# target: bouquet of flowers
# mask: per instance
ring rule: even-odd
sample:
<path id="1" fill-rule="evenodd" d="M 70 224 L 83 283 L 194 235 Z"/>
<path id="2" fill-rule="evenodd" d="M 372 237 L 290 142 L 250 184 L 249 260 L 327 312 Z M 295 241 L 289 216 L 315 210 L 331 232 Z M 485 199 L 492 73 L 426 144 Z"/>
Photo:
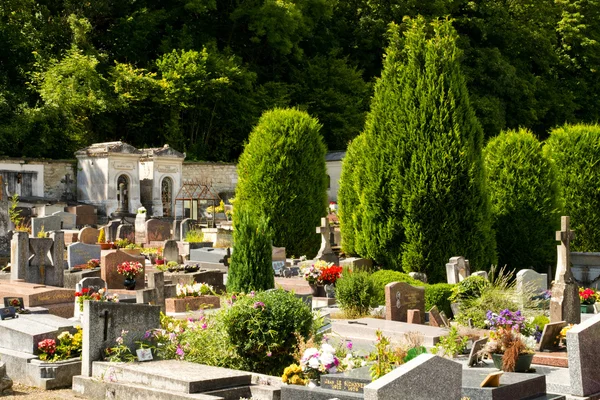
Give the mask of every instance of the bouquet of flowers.
<path id="1" fill-rule="evenodd" d="M 191 297 L 197 297 L 203 295 L 207 295 L 214 294 L 213 287 L 205 283 L 196 283 L 192 284 L 177 284 L 176 289 L 176 295 L 178 298 Z"/>
<path id="2" fill-rule="evenodd" d="M 316 379 L 322 374 L 337 373 L 337 368 L 340 363 L 339 359 L 335 356 L 335 350 L 330 344 L 325 343 L 321 345 L 321 349 L 313 348 L 307 348 L 304 353 L 300 361 L 300 366 L 305 375 L 311 379 Z"/>
<path id="3" fill-rule="evenodd" d="M 325 284 L 329 284 L 333 285 L 342 275 L 342 267 L 333 265 L 322 268 L 320 278 L 319 276 L 320 283 Z"/>
<path id="4" fill-rule="evenodd" d="M 306 281 L 310 284 L 323 284 L 321 278 L 323 269 L 328 267 L 333 266 L 333 263 L 329 263 L 319 260 L 314 263 L 308 266 L 304 264 L 301 268 L 301 272 Z"/>
<path id="5" fill-rule="evenodd" d="M 139 272 L 143 272 L 144 269 L 141 263 L 132 261 L 128 262 L 124 262 L 117 267 L 117 272 L 122 275 L 123 275 L 128 279 L 133 279 Z"/>
<path id="6" fill-rule="evenodd" d="M 579 294 L 580 300 L 582 305 L 590 305 L 595 303 L 596 301 L 596 292 L 594 289 L 588 288 L 579 288 Z"/>
<path id="7" fill-rule="evenodd" d="M 96 268 L 100 266 L 100 260 L 98 259 L 89 259 L 87 263 L 87 267 L 90 269 Z"/>
<path id="8" fill-rule="evenodd" d="M 118 302 L 119 300 L 117 294 L 113 295 L 107 296 L 104 287 L 96 291 L 91 287 L 89 288 L 83 288 L 80 292 L 75 292 L 75 296 L 79 305 L 80 311 L 83 311 L 83 304 L 84 300 L 97 301 Z"/>

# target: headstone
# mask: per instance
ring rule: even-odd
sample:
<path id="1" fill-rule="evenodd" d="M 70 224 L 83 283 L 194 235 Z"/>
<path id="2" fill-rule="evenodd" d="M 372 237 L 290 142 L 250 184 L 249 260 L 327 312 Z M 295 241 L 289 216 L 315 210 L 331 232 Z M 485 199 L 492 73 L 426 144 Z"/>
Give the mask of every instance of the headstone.
<path id="1" fill-rule="evenodd" d="M 92 376 L 92 365 L 93 361 L 101 360 L 105 349 L 116 345 L 116 339 L 122 336 L 122 331 L 129 331 L 124 339 L 124 344 L 134 350 L 136 341 L 142 340 L 146 331 L 160 328 L 160 307 L 151 305 L 103 302 L 84 301 L 84 308 L 82 322 L 83 332 L 82 355 L 82 376 Z"/>
<path id="2" fill-rule="evenodd" d="M 61 228 L 64 229 L 75 229 L 76 225 L 76 215 L 63 211 L 57 211 L 52 214 L 52 216 L 56 216 L 60 218 L 61 220 Z"/>
<path id="3" fill-rule="evenodd" d="M 560 322 L 547 323 L 544 327 L 540 340 L 539 347 L 539 351 L 549 350 L 553 350 L 558 348 L 561 330 L 568 324 L 564 321 L 558 321 Z"/>
<path id="4" fill-rule="evenodd" d="M 106 225 L 105 229 L 106 237 L 106 241 L 114 242 L 114 241 L 118 240 L 117 235 L 117 230 L 120 225 L 121 225 L 121 221 L 119 220 L 112 220 Z"/>
<path id="5" fill-rule="evenodd" d="M 134 225 L 130 224 L 122 224 L 118 226 L 116 234 L 117 240 L 120 239 L 126 239 L 131 243 L 135 243 L 135 230 Z"/>
<path id="6" fill-rule="evenodd" d="M 550 304 L 550 318 L 551 322 L 565 321 L 567 323 L 577 324 L 581 321 L 579 291 L 578 285 L 574 280 L 570 267 L 570 241 L 574 239 L 575 235 L 569 228 L 570 218 L 564 215 L 561 219 L 561 231 L 556 232 L 556 239 L 562 242 L 557 247 L 557 269 L 555 278 L 555 282 L 552 288 L 552 294 Z"/>
<path id="7" fill-rule="evenodd" d="M 477 340 L 474 342 L 470 352 L 467 365 L 470 367 L 476 366 L 481 361 L 482 357 L 480 354 L 486 344 L 489 338 L 485 337 L 484 338 Z"/>
<path id="8" fill-rule="evenodd" d="M 393 282 L 385 285 L 386 311 L 386 319 L 396 321 L 407 322 L 407 311 L 413 309 L 418 309 L 424 316 L 425 298 L 425 289 L 422 287 L 418 287 L 412 286 L 404 282 Z"/>
<path id="9" fill-rule="evenodd" d="M 73 317 L 73 290 L 30 283 L 19 281 L 11 281 L 4 283 L 0 282 L 0 297 L 18 297 L 23 298 L 24 304 L 27 309 L 40 308 L 44 308 L 52 314 L 67 318 Z"/>
<path id="10" fill-rule="evenodd" d="M 147 213 L 139 213 L 139 211 L 136 215 L 135 224 L 135 243 L 146 243 L 146 225 Z"/>
<path id="11" fill-rule="evenodd" d="M 95 225 L 98 223 L 97 212 L 96 208 L 91 205 L 79 205 L 77 206 L 71 206 L 66 208 L 68 212 L 76 215 L 76 226 L 79 227 L 87 225 Z"/>
<path id="12" fill-rule="evenodd" d="M 181 235 L 181 220 L 174 219 L 172 226 L 172 233 L 173 231 L 172 239 L 176 240 L 177 241 L 181 241 L 182 239 L 180 235 Z"/>
<path id="13" fill-rule="evenodd" d="M 178 263 L 179 263 L 179 249 L 177 243 L 177 241 L 173 240 L 166 240 L 165 243 L 163 251 L 163 255 L 166 263 L 170 261 L 174 261 Z"/>
<path id="14" fill-rule="evenodd" d="M 42 229 L 46 232 L 54 231 L 61 229 L 61 218 L 58 216 L 49 215 L 51 216 L 32 218 L 31 221 L 32 236 L 36 238 L 38 234 Z"/>
<path id="15" fill-rule="evenodd" d="M 148 274 L 148 289 L 136 290 L 136 299 L 137 303 L 151 304 L 159 306 L 162 312 L 166 312 L 165 305 L 165 299 L 176 297 L 176 284 L 169 284 L 165 285 L 164 280 L 164 272 L 154 272 Z"/>
<path id="16" fill-rule="evenodd" d="M 100 231 L 100 230 L 94 228 L 88 227 L 83 227 L 79 233 L 78 237 L 78 241 L 85 244 L 97 244 L 98 242 L 98 238 Z"/>
<path id="17" fill-rule="evenodd" d="M 78 265 L 85 264 L 92 259 L 100 259 L 101 255 L 101 249 L 99 245 L 93 244 L 86 244 L 77 242 L 72 244 L 67 247 L 67 259 L 68 267 L 72 268 Z"/>
<path id="18" fill-rule="evenodd" d="M 488 273 L 487 271 L 476 271 L 472 273 L 471 276 L 479 276 L 485 278 L 483 279 L 489 280 Z"/>
<path id="19" fill-rule="evenodd" d="M 43 284 L 53 286 L 62 287 L 64 280 L 64 233 L 60 231 L 50 233 L 51 238 L 30 238 L 29 241 L 29 264 L 26 269 L 26 281 L 32 283 Z"/>
<path id="20" fill-rule="evenodd" d="M 329 374 L 321 375 L 320 380 L 320 388 L 357 393 L 362 393 L 365 386 L 371 383 L 372 379 L 370 373 L 370 367 L 368 366 L 356 368 L 340 373 Z"/>
<path id="21" fill-rule="evenodd" d="M 421 324 L 422 322 L 420 310 L 416 309 L 412 309 L 407 311 L 407 323 L 414 324 Z"/>
<path id="22" fill-rule="evenodd" d="M 25 308 L 24 304 L 23 299 L 22 297 L 4 297 L 3 299 L 4 303 L 4 307 L 13 307 L 18 310 L 24 309 Z"/>
<path id="23" fill-rule="evenodd" d="M 65 205 L 64 203 L 58 203 L 56 204 L 48 204 L 35 206 L 35 212 L 37 216 L 42 217 L 46 217 L 50 216 L 54 213 L 60 211 L 64 211 Z"/>
<path id="24" fill-rule="evenodd" d="M 453 361 L 437 356 L 429 354 L 423 354 L 398 367 L 391 372 L 376 380 L 364 387 L 364 400 L 386 400 L 390 399 L 401 400 L 457 400 L 461 398 L 462 376 L 462 365 Z"/>
<path id="25" fill-rule="evenodd" d="M 446 265 L 447 279 L 447 283 L 452 284 L 456 284 L 463 280 L 470 275 L 470 266 L 468 260 L 461 256 L 457 256 L 455 257 L 451 257 Z"/>
<path id="26" fill-rule="evenodd" d="M 97 291 L 101 289 L 107 289 L 106 283 L 103 279 L 96 277 L 89 277 L 83 279 L 78 283 L 76 287 L 76 291 L 80 291 L 84 288 L 92 288 Z"/>
<path id="27" fill-rule="evenodd" d="M 153 241 L 165 241 L 171 239 L 171 226 L 170 222 L 166 220 L 151 219 L 146 221 L 146 243 L 149 243 Z"/>
<path id="28" fill-rule="evenodd" d="M 108 289 L 123 289 L 124 276 L 117 273 L 118 265 L 126 261 L 136 261 L 142 263 L 143 266 L 145 262 L 144 257 L 133 256 L 118 250 L 113 251 L 104 251 L 101 257 L 101 276 L 104 281 L 106 281 Z M 139 288 L 143 287 L 144 281 L 144 272 L 142 271 L 135 276 L 135 280 L 138 282 Z"/>
<path id="29" fill-rule="evenodd" d="M 589 396 L 595 394 L 600 394 L 600 381 L 599 377 L 600 365 L 600 347 L 599 343 L 600 333 L 600 314 L 597 314 L 592 317 L 575 326 L 567 332 L 567 343 L 570 384 L 572 390 L 571 394 L 578 396 Z"/>
<path id="30" fill-rule="evenodd" d="M 357 257 L 351 257 L 341 260 L 340 261 L 340 265 L 344 268 L 349 268 L 354 271 L 371 271 L 373 268 L 373 260 L 369 259 Z"/>
<path id="31" fill-rule="evenodd" d="M 285 247 L 272 247 L 272 260 L 273 262 L 278 261 L 284 261 L 285 263 L 286 258 L 286 254 Z"/>
<path id="32" fill-rule="evenodd" d="M 327 218 L 321 218 L 321 226 L 316 228 L 316 233 L 321 234 L 321 247 L 316 257 L 316 259 L 325 261 L 330 263 L 332 262 L 336 264 L 340 261 L 331 248 L 330 242 L 329 238 L 330 238 L 331 229 Z"/>
<path id="33" fill-rule="evenodd" d="M 441 317 L 438 309 L 437 306 L 434 306 L 430 309 L 429 314 L 429 324 L 430 326 L 439 327 L 445 327 L 444 322 Z"/>
<path id="34" fill-rule="evenodd" d="M 422 282 L 427 283 L 427 276 L 425 273 L 419 272 L 410 272 L 409 275 L 411 277 Z"/>
<path id="35" fill-rule="evenodd" d="M 30 253 L 29 252 L 29 236 L 27 232 L 14 231 L 11 243 L 11 280 L 26 279 L 27 275 L 27 270 L 29 262 Z"/>
<path id="36" fill-rule="evenodd" d="M 444 311 L 440 311 L 440 316 L 442 320 L 444 328 L 445 327 L 450 327 L 449 319 L 447 317 Z"/>
<path id="37" fill-rule="evenodd" d="M 518 272 L 516 276 L 516 285 L 517 293 L 522 294 L 526 292 L 533 295 L 536 295 L 547 289 L 547 275 L 538 273 L 536 271 L 529 269 L 523 269 Z"/>
<path id="38" fill-rule="evenodd" d="M 196 220 L 190 218 L 186 218 L 181 221 L 180 228 L 180 239 L 181 241 L 185 241 L 187 234 L 188 230 L 189 232 L 197 222 Z"/>

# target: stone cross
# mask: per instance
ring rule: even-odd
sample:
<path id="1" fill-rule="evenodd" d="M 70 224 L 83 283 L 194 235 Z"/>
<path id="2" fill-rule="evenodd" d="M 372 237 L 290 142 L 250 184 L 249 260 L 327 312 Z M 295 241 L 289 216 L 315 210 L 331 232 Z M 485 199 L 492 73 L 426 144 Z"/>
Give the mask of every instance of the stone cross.
<path id="1" fill-rule="evenodd" d="M 557 268 L 555 278 L 555 282 L 564 282 L 570 273 L 571 270 L 570 265 L 570 242 L 575 239 L 575 232 L 569 229 L 570 221 L 570 216 L 561 216 L 561 231 L 556 231 L 556 240 L 562 243 L 558 246 L 558 253 Z"/>
<path id="2" fill-rule="evenodd" d="M 562 321 L 564 321 L 569 324 L 579 324 L 581 320 L 580 307 L 579 290 L 578 286 L 573 277 L 570 264 L 570 241 L 574 239 L 574 232 L 569 229 L 569 217 L 564 215 L 561 219 L 561 231 L 556 232 L 556 239 L 562 242 L 557 247 L 557 268 L 555 282 L 552 288 L 552 295 L 550 305 L 550 319 L 552 323 Z"/>
<path id="3" fill-rule="evenodd" d="M 72 194 L 70 190 L 69 191 L 70 186 L 73 182 L 73 181 L 70 174 L 66 174 L 62 180 L 60 181 L 65 185 L 65 189 L 63 195 L 67 200 L 71 200 L 72 198 Z"/>
<path id="4" fill-rule="evenodd" d="M 115 211 L 118 213 L 126 213 L 129 211 L 126 209 L 125 190 L 125 185 L 124 183 L 120 183 L 118 188 L 119 196 L 119 205 L 117 210 Z"/>
<path id="5" fill-rule="evenodd" d="M 316 233 L 321 234 L 321 246 L 316 258 L 328 262 L 338 263 L 339 260 L 333 251 L 332 251 L 329 238 L 332 231 L 332 229 L 329 225 L 327 218 L 321 218 L 321 225 L 316 228 Z"/>

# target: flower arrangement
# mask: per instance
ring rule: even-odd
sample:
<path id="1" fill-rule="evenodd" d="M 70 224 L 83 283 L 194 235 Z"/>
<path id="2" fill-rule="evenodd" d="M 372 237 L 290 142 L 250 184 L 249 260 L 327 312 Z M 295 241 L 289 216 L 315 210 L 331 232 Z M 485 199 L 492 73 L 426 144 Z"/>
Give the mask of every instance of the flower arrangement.
<path id="1" fill-rule="evenodd" d="M 292 364 L 285 368 L 282 377 L 282 383 L 287 384 L 301 385 L 303 386 L 308 384 L 308 379 L 305 378 L 305 374 L 300 366 L 296 364 Z"/>
<path id="2" fill-rule="evenodd" d="M 215 293 L 213 287 L 205 283 L 195 283 L 193 284 L 177 284 L 176 289 L 176 296 L 179 298 L 192 297 L 196 297 L 204 295 L 211 295 Z"/>
<path id="3" fill-rule="evenodd" d="M 79 305 L 80 311 L 83 311 L 83 306 L 84 300 L 96 301 L 117 302 L 119 301 L 118 294 L 107 296 L 104 287 L 96 291 L 92 288 L 83 288 L 80 292 L 75 292 L 75 296 Z"/>
<path id="4" fill-rule="evenodd" d="M 305 265 L 301 268 L 301 272 L 306 281 L 310 284 L 316 284 L 320 285 L 329 283 L 323 281 L 323 271 L 328 271 L 327 280 L 332 280 L 334 281 L 341 276 L 341 267 L 337 267 L 334 266 L 333 263 L 328 263 L 322 260 L 319 260 L 314 263 L 310 265 Z M 339 273 L 336 273 L 337 269 L 339 268 Z M 335 269 L 329 270 L 333 267 L 337 268 Z"/>
<path id="5" fill-rule="evenodd" d="M 53 339 L 44 339 L 38 343 L 38 349 L 41 353 L 40 352 L 39 358 L 44 361 L 49 361 L 53 359 L 55 355 L 56 351 L 56 341 Z"/>
<path id="6" fill-rule="evenodd" d="M 482 352 L 489 354 L 503 354 L 502 363 L 502 369 L 507 372 L 513 372 L 519 355 L 524 354 L 533 354 L 535 346 L 535 338 L 523 335 L 522 332 L 525 328 L 525 318 L 520 311 L 512 312 L 508 309 L 504 309 L 498 315 L 488 310 L 486 322 L 492 331 L 488 341 Z"/>
<path id="7" fill-rule="evenodd" d="M 595 290 L 591 288 L 585 288 L 581 287 L 580 289 L 579 287 L 579 297 L 582 305 L 590 305 L 595 303 L 596 301 L 596 297 L 597 295 Z"/>
<path id="8" fill-rule="evenodd" d="M 128 279 L 133 279 L 139 272 L 143 272 L 144 268 L 141 263 L 132 261 L 128 262 L 124 262 L 117 267 L 117 272 L 122 275 L 123 275 Z"/>
<path id="9" fill-rule="evenodd" d="M 90 269 L 98 268 L 100 265 L 100 260 L 98 259 L 89 259 L 87 263 L 87 267 Z"/>
<path id="10" fill-rule="evenodd" d="M 330 344 L 325 343 L 322 344 L 320 349 L 314 348 L 307 348 L 304 353 L 300 361 L 300 367 L 306 376 L 311 379 L 316 379 L 322 374 L 336 373 L 338 365 L 341 363 L 335 354 L 335 350 Z"/>
<path id="11" fill-rule="evenodd" d="M 320 277 L 319 279 L 322 284 L 328 284 L 333 285 L 342 275 L 342 267 L 333 265 L 322 268 Z"/>
<path id="12" fill-rule="evenodd" d="M 53 339 L 47 339 L 43 340 L 38 343 L 38 349 L 40 352 L 39 358 L 44 361 L 53 362 L 81 356 L 82 348 L 82 330 L 79 325 L 75 334 L 65 331 L 57 336 L 57 340 Z"/>
<path id="13" fill-rule="evenodd" d="M 559 334 L 559 338 L 558 336 L 557 339 L 560 339 L 563 343 L 564 344 L 566 340 L 568 331 L 569 331 L 576 325 L 572 324 L 568 324 L 567 326 L 563 327 Z"/>

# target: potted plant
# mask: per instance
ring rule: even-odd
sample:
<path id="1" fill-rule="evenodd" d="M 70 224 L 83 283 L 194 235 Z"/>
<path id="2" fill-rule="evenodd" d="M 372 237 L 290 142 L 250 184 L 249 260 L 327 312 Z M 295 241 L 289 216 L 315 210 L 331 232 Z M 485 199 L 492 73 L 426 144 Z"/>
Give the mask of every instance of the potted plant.
<path id="1" fill-rule="evenodd" d="M 125 277 L 124 285 L 127 290 L 135 290 L 136 282 L 135 278 L 138 273 L 143 273 L 144 269 L 141 263 L 133 261 L 125 262 L 121 263 L 117 268 L 117 272 Z"/>
<path id="2" fill-rule="evenodd" d="M 320 283 L 324 285 L 325 292 L 328 298 L 335 298 L 335 284 L 338 279 L 342 276 L 342 267 L 333 265 L 329 265 L 322 268 L 321 273 L 319 279 Z"/>
<path id="3" fill-rule="evenodd" d="M 581 287 L 583 288 L 579 288 L 579 296 L 581 304 L 581 313 L 594 313 L 594 309 L 593 305 L 596 301 L 596 291 L 591 288 L 585 288 Z"/>
<path id="4" fill-rule="evenodd" d="M 163 253 L 163 249 L 164 248 L 160 247 L 157 249 L 156 258 L 156 264 L 159 265 L 163 265 L 164 263 Z"/>
<path id="5" fill-rule="evenodd" d="M 105 235 L 105 231 L 104 229 L 100 229 L 99 235 L 98 238 L 98 243 L 100 246 L 102 251 L 103 250 L 107 250 L 112 249 L 113 245 L 112 243 L 106 241 Z"/>
<path id="6" fill-rule="evenodd" d="M 218 308 L 220 305 L 220 301 L 219 297 L 215 295 L 213 287 L 205 283 L 195 283 L 191 284 L 177 284 L 176 289 L 176 294 L 177 298 L 170 298 L 165 300 L 166 312 L 185 312 L 189 310 L 196 310 L 202 307 L 211 307 Z"/>
<path id="7" fill-rule="evenodd" d="M 310 265 L 305 265 L 301 268 L 301 272 L 304 278 L 308 283 L 311 289 L 312 295 L 315 297 L 325 297 L 325 293 L 324 288 L 320 281 L 321 270 L 323 266 L 321 260 L 315 263 Z M 325 266 L 328 266 L 329 264 L 325 262 Z"/>
<path id="8" fill-rule="evenodd" d="M 85 300 L 105 302 L 119 302 L 118 294 L 112 295 L 106 295 L 106 291 L 103 287 L 97 290 L 91 286 L 87 288 L 82 288 L 82 290 L 74 293 L 77 300 L 78 308 L 79 312 L 75 311 L 75 317 L 78 317 L 83 311 L 83 304 Z"/>
<path id="9" fill-rule="evenodd" d="M 487 322 L 491 329 L 490 338 L 481 353 L 491 354 L 495 367 L 506 372 L 525 372 L 529 370 L 534 355 L 535 341 L 534 337 L 527 337 L 521 333 L 525 327 L 525 320 L 520 311 L 512 312 L 506 309 L 497 314 L 487 311 Z"/>
<path id="10" fill-rule="evenodd" d="M 121 249 L 121 251 L 134 256 L 140 256 L 141 252 L 141 249 L 134 243 L 128 243 L 125 247 Z"/>

